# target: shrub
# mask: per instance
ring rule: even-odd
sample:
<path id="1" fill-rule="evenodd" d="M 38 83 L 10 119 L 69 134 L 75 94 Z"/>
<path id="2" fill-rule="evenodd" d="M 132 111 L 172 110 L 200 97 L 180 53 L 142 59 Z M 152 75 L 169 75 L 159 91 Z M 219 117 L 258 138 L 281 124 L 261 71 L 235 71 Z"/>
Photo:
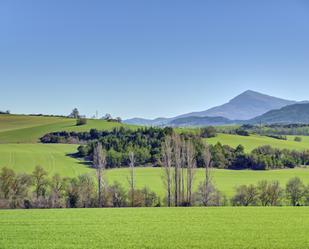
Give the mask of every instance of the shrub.
<path id="1" fill-rule="evenodd" d="M 87 123 L 87 119 L 85 118 L 78 118 L 76 124 L 77 126 L 86 125 Z"/>
<path id="2" fill-rule="evenodd" d="M 200 132 L 200 136 L 203 138 L 209 138 L 217 136 L 217 134 L 216 129 L 212 126 L 207 127 L 201 128 Z"/>

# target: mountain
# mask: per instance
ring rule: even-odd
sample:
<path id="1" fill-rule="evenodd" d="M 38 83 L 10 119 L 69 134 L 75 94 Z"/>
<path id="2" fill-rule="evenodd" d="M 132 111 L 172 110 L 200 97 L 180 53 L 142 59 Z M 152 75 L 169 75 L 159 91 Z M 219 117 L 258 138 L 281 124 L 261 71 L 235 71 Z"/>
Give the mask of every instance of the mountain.
<path id="1" fill-rule="evenodd" d="M 124 123 L 132 125 L 136 125 L 151 126 L 163 126 L 167 124 L 168 124 L 171 119 L 165 118 L 148 119 L 138 118 L 134 118 L 130 119 L 124 120 Z"/>
<path id="2" fill-rule="evenodd" d="M 227 118 L 231 120 L 247 120 L 263 114 L 271 110 L 275 109 L 279 109 L 283 107 L 288 105 L 295 104 L 296 101 L 287 100 L 270 96 L 253 91 L 249 90 L 237 96 L 228 102 L 220 106 L 214 107 L 205 111 L 198 112 L 194 112 L 178 116 L 178 118 L 183 117 L 198 116 L 203 117 L 207 116 L 211 117 L 215 117 L 219 116 Z"/>
<path id="3" fill-rule="evenodd" d="M 175 119 L 169 122 L 169 125 L 173 127 L 184 127 L 188 126 L 193 127 L 205 126 L 209 126 L 224 125 L 231 124 L 235 123 L 235 122 L 223 117 L 185 117 L 181 118 Z"/>
<path id="4" fill-rule="evenodd" d="M 188 126 L 193 123 L 195 126 L 199 126 L 204 125 L 209 122 L 211 123 L 214 120 L 206 119 L 197 119 L 197 117 L 208 117 L 225 118 L 226 124 L 234 123 L 236 122 L 231 120 L 237 120 L 241 121 L 250 120 L 267 112 L 273 110 L 279 109 L 286 106 L 291 105 L 298 103 L 307 103 L 305 102 L 298 102 L 290 100 L 287 100 L 271 96 L 250 90 L 248 90 L 237 96 L 231 100 L 229 102 L 219 106 L 217 106 L 207 110 L 199 112 L 193 112 L 181 115 L 176 117 L 170 118 L 158 118 L 154 120 L 137 118 L 127 120 L 123 121 L 128 124 L 140 125 L 155 126 L 160 126 L 175 125 L 180 126 L 181 122 L 184 126 Z M 182 119 L 189 117 L 191 119 Z M 225 120 L 221 119 L 220 123 Z M 189 123 L 185 123 L 186 120 Z"/>
<path id="5" fill-rule="evenodd" d="M 259 123 L 268 124 L 277 123 L 281 123 L 285 124 L 290 123 L 304 123 L 308 124 L 309 122 L 309 103 L 303 102 L 299 104 L 290 105 L 282 108 L 278 110 L 273 110 L 266 113 L 262 115 L 248 121 L 248 123 L 258 124 Z"/>

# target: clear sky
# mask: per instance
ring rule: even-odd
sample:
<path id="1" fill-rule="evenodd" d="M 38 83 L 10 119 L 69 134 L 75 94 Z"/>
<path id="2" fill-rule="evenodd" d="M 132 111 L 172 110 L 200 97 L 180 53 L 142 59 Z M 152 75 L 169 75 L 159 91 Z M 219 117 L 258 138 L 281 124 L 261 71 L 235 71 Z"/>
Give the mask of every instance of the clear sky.
<path id="1" fill-rule="evenodd" d="M 93 115 L 97 109 L 100 115 L 107 113 L 125 118 L 138 116 L 148 118 L 163 116 L 168 117 L 193 111 L 200 111 L 225 102 L 236 95 L 248 89 L 254 90 L 284 98 L 299 100 L 309 99 L 309 0 L 303 0 L 212 0 L 174 0 L 112 0 L 108 1 L 83 0 L 36 0 L 0 0 L 0 110 L 10 109 L 13 113 L 41 113 L 68 114 L 73 107 L 78 107 L 83 114 Z"/>

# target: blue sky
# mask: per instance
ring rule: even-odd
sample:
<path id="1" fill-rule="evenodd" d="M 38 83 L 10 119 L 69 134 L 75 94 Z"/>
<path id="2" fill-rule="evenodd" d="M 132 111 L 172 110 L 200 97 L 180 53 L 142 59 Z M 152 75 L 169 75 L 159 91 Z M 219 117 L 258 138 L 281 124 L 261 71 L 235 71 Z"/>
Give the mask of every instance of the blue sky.
<path id="1" fill-rule="evenodd" d="M 185 1 L 159 0 L 115 0 L 111 1 L 45 0 L 0 0 L 0 109 L 9 109 L 15 113 L 41 113 L 68 114 L 73 107 L 78 107 L 83 114 L 93 115 L 97 109 L 101 115 L 108 113 L 125 118 L 136 116 L 150 118 L 161 116 L 172 116 L 188 112 L 204 110 L 215 105 L 221 104 L 243 91 L 250 89 L 285 98 L 299 100 L 309 99 L 309 2 L 305 0 L 258 0 L 254 1 L 242 0 Z"/>

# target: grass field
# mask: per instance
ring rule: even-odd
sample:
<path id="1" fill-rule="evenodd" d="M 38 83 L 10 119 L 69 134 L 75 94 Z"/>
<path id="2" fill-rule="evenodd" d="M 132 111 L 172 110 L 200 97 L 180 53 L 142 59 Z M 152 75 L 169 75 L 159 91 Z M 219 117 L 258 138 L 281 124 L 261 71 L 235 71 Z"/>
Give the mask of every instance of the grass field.
<path id="1" fill-rule="evenodd" d="M 276 148 L 284 149 L 297 150 L 301 151 L 304 150 L 309 149 L 309 136 L 301 136 L 303 141 L 299 142 L 294 141 L 295 136 L 287 136 L 288 140 L 280 140 L 264 136 L 252 135 L 248 136 L 244 136 L 225 134 L 217 134 L 219 135 L 213 138 L 206 139 L 206 142 L 210 144 L 215 144 L 219 142 L 224 145 L 229 145 L 233 147 L 237 147 L 241 143 L 245 148 L 246 152 L 251 152 L 254 148 L 265 145 L 269 145 Z"/>
<path id="2" fill-rule="evenodd" d="M 216 186 L 228 197 L 232 197 L 237 186 L 245 184 L 254 184 L 262 180 L 276 180 L 280 181 L 282 187 L 284 187 L 288 180 L 296 176 L 303 180 L 305 184 L 309 184 L 309 168 L 297 168 L 295 169 L 289 169 L 266 171 L 261 171 L 241 170 L 239 171 L 231 170 L 213 169 L 212 174 L 213 180 Z M 162 180 L 163 169 L 157 168 L 138 168 L 135 170 L 136 178 L 136 185 L 140 188 L 147 186 L 157 193 L 161 196 L 165 196 L 164 186 Z M 127 186 L 127 178 L 129 174 L 128 169 L 116 169 L 107 171 L 107 180 L 110 182 L 117 181 Z M 195 178 L 195 190 L 198 185 L 204 178 L 204 172 L 202 169 L 198 169 Z"/>
<path id="3" fill-rule="evenodd" d="M 76 120 L 74 119 L 53 117 L 41 117 L 21 115 L 0 115 L 0 143 L 4 144 L 7 143 L 37 143 L 40 137 L 48 133 L 58 131 L 88 131 L 93 128 L 100 130 L 110 130 L 116 127 L 124 126 L 132 128 L 137 127 L 112 122 L 108 122 L 103 120 L 99 120 L 89 119 L 86 125 L 80 126 L 76 126 Z"/>
<path id="4" fill-rule="evenodd" d="M 307 249 L 309 245 L 309 208 L 294 208 L 290 207 L 268 208 L 181 208 L 113 209 L 22 210 L 0 210 L 0 248 L 10 249 L 35 248 L 44 248 L 48 249 L 57 248 L 96 248 L 113 249 L 132 248 L 141 249 L 145 248 L 152 249 L 167 249 L 172 248 L 185 249 L 192 248 L 231 249 L 235 248 L 260 249 Z"/>
<path id="5" fill-rule="evenodd" d="M 19 172 L 31 173 L 36 165 L 40 165 L 46 169 L 52 177 L 56 172 L 63 176 L 73 177 L 81 174 L 88 173 L 95 175 L 95 171 L 80 161 L 67 155 L 69 153 L 76 151 L 76 145 L 50 144 L 0 144 L 0 168 L 5 166 L 13 169 Z M 213 169 L 213 174 L 214 180 L 219 189 L 228 196 L 232 195 L 236 186 L 243 184 L 255 183 L 261 180 L 279 180 L 284 185 L 288 180 L 294 176 L 300 177 L 304 182 L 309 183 L 309 169 L 305 168 L 297 168 L 295 169 L 289 169 L 265 171 L 259 171 L 243 170 L 242 171 Z M 161 196 L 165 194 L 162 182 L 162 168 L 136 168 L 136 183 L 139 188 L 147 186 L 157 193 Z M 106 177 L 109 183 L 117 181 L 127 186 L 127 177 L 129 173 L 127 168 L 107 170 Z M 203 169 L 197 169 L 195 184 L 197 185 L 202 180 L 204 172 Z"/>
<path id="6" fill-rule="evenodd" d="M 111 123 L 100 120 L 89 120 L 87 125 L 76 127 L 74 119 L 57 118 L 53 117 L 32 117 L 20 115 L 0 115 L 0 168 L 6 166 L 20 172 L 31 173 L 36 165 L 40 165 L 46 169 L 50 175 L 57 173 L 63 176 L 73 177 L 81 174 L 88 173 L 95 175 L 95 171 L 91 169 L 83 162 L 67 155 L 76 152 L 77 145 L 51 144 L 40 144 L 36 143 L 39 137 L 48 132 L 64 130 L 73 131 L 84 131 L 92 128 L 103 129 L 111 129 L 121 124 L 116 123 Z M 284 185 L 292 176 L 299 176 L 304 182 L 309 183 L 309 169 L 299 168 L 297 169 L 290 169 L 267 171 L 249 171 L 213 170 L 213 175 L 215 183 L 222 192 L 228 196 L 232 195 L 236 186 L 243 184 L 255 183 L 261 180 L 278 180 Z M 275 147 L 281 148 L 298 149 L 298 150 L 309 149 L 309 137 L 301 137 L 304 139 L 299 143 L 293 141 L 294 136 L 289 136 L 287 141 L 270 138 L 266 137 L 254 136 L 247 137 L 223 134 L 219 134 L 218 136 L 207 140 L 207 142 L 213 144 L 219 141 L 223 144 L 228 144 L 235 147 L 239 144 L 243 144 L 247 152 L 258 146 L 268 144 Z M 158 168 L 136 168 L 136 183 L 139 188 L 148 186 L 162 197 L 165 194 L 162 182 L 162 169 Z M 110 183 L 117 181 L 125 185 L 127 184 L 128 169 L 120 169 L 108 170 L 106 175 L 107 179 Z M 196 185 L 203 179 L 203 170 L 198 170 L 196 176 Z"/>
<path id="7" fill-rule="evenodd" d="M 0 144 L 0 168 L 5 166 L 13 169 L 18 172 L 24 173 L 28 173 L 32 172 L 36 165 L 40 165 L 46 169 L 50 174 L 58 173 L 64 176 L 74 176 L 85 173 L 89 172 L 90 170 L 84 163 L 67 155 L 77 150 L 77 145 L 61 144 Z"/>

